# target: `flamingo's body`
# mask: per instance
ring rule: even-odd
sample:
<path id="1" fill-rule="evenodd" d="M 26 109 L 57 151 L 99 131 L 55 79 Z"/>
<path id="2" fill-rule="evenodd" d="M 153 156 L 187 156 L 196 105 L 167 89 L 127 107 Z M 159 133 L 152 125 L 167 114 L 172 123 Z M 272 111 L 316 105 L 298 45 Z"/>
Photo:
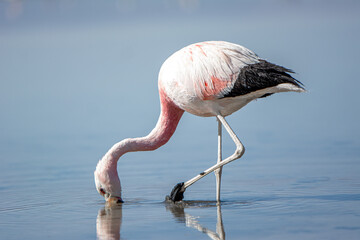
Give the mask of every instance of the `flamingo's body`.
<path id="1" fill-rule="evenodd" d="M 239 158 L 244 152 L 244 147 L 226 122 L 224 117 L 229 115 L 238 110 L 253 100 L 279 92 L 293 91 L 300 92 L 305 91 L 300 82 L 290 76 L 291 71 L 280 66 L 265 61 L 249 50 L 241 46 L 232 43 L 215 41 L 193 44 L 176 52 L 165 61 L 160 70 L 158 83 L 161 106 L 161 113 L 157 125 L 149 135 L 139 138 L 126 139 L 114 145 L 98 164 L 95 173 L 95 180 L 98 192 L 108 199 L 121 199 L 121 187 L 116 168 L 118 160 L 125 152 L 154 150 L 167 142 L 173 134 L 184 111 L 203 117 L 216 116 L 219 121 L 219 146 L 218 163 L 184 184 L 180 184 L 173 195 L 173 200 L 180 200 L 175 195 L 184 192 L 186 188 L 205 175 L 216 170 L 217 182 L 217 197 L 219 201 L 220 191 L 221 167 L 229 162 Z M 221 156 L 221 124 L 225 127 L 237 146 L 235 153 L 226 159 L 222 161 Z"/>

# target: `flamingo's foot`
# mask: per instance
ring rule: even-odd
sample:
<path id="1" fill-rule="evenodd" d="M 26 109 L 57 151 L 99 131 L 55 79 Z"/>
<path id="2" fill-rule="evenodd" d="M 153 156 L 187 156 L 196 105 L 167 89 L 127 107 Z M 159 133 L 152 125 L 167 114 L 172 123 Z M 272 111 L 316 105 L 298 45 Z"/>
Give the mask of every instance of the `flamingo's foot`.
<path id="1" fill-rule="evenodd" d="M 181 201 L 184 197 L 183 193 L 184 195 L 185 189 L 182 187 L 184 186 L 184 182 L 183 182 L 176 184 L 172 190 L 170 194 L 170 195 L 166 196 L 166 200 L 170 200 L 174 202 Z"/>

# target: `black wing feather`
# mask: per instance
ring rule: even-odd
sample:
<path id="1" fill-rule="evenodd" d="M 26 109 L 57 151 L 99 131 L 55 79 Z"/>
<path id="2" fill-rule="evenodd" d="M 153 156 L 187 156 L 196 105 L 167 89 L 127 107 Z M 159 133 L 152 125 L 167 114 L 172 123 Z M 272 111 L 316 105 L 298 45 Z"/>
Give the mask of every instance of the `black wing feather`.
<path id="1" fill-rule="evenodd" d="M 232 90 L 228 93 L 223 96 L 224 98 L 229 97 L 234 97 L 247 94 L 259 90 L 276 86 L 283 83 L 290 83 L 298 87 L 303 88 L 301 82 L 292 77 L 289 73 L 295 73 L 291 70 L 283 67 L 266 61 L 261 59 L 260 62 L 253 64 L 248 65 L 242 68 Z M 264 97 L 271 95 L 271 93 L 263 96 Z"/>

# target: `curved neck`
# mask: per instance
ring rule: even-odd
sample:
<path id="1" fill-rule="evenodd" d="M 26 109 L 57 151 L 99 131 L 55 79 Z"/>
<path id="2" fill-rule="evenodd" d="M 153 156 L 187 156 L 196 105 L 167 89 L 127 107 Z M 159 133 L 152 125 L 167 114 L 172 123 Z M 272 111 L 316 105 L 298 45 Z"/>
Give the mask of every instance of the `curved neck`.
<path id="1" fill-rule="evenodd" d="M 108 164 L 117 164 L 118 159 L 124 154 L 128 152 L 143 151 L 149 151 L 154 150 L 167 143 L 175 131 L 179 121 L 185 111 L 178 107 L 168 98 L 164 92 L 160 88 L 159 92 L 160 94 L 161 112 L 158 121 L 155 127 L 147 136 L 143 137 L 135 138 L 131 138 L 125 139 L 115 144 L 106 154 L 103 159 L 108 161 Z"/>

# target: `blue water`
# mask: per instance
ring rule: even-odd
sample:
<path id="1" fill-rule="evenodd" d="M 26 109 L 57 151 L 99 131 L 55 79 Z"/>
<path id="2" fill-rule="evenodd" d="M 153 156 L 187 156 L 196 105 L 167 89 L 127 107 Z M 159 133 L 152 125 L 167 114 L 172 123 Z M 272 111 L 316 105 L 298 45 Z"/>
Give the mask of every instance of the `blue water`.
<path id="1" fill-rule="evenodd" d="M 360 114 L 358 95 L 360 84 L 358 72 L 360 49 L 360 4 L 355 1 L 95 1 L 0 1 L 0 239 L 257 239 L 360 239 Z M 246 153 L 242 158 L 223 168 L 222 205 L 215 203 L 215 179 L 211 174 L 187 189 L 183 203 L 175 205 L 164 202 L 165 197 L 177 182 L 186 181 L 216 162 L 217 144 L 217 122 L 212 118 L 200 118 L 186 113 L 169 143 L 154 152 L 129 153 L 120 159 L 118 169 L 123 187 L 124 205 L 109 208 L 94 188 L 93 173 L 97 162 L 112 144 L 124 138 L 146 135 L 155 125 L 159 112 L 157 85 L 157 75 L 162 62 L 175 51 L 188 44 L 206 40 L 224 40 L 244 45 L 269 61 L 289 67 L 298 73 L 294 76 L 304 83 L 309 92 L 303 94 L 289 93 L 279 94 L 251 103 L 239 112 L 228 117 L 228 121 L 246 147 Z M 230 155 L 235 148 L 230 138 L 224 134 L 224 156 Z"/>

